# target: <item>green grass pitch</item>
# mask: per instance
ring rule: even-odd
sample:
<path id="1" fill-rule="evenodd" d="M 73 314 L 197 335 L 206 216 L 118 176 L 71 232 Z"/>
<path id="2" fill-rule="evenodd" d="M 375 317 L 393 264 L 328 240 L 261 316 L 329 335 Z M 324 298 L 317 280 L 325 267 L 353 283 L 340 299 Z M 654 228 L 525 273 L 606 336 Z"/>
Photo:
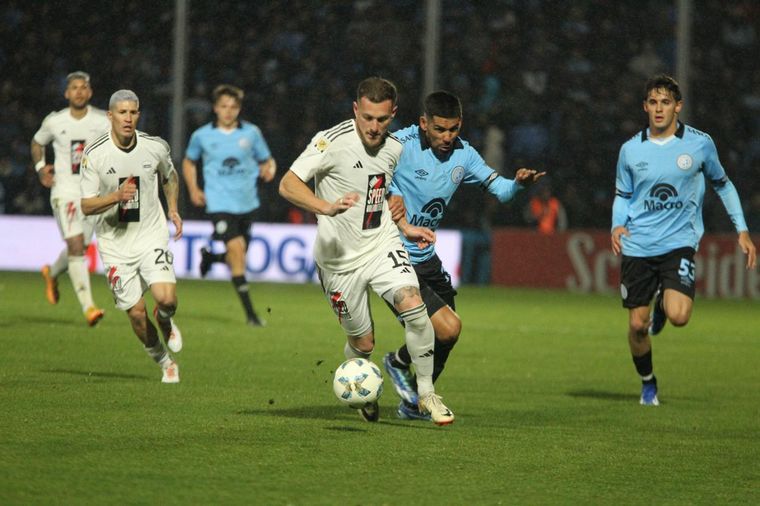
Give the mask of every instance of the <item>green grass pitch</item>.
<path id="1" fill-rule="evenodd" d="M 638 406 L 639 384 L 626 344 L 627 314 L 615 296 L 587 296 L 545 291 L 463 287 L 457 306 L 464 322 L 462 336 L 437 387 L 458 418 L 452 426 L 440 428 L 428 423 L 397 420 L 394 410 L 398 400 L 387 378 L 380 423 L 367 424 L 333 397 L 332 372 L 342 360 L 344 337 L 317 285 L 252 284 L 255 303 L 270 325 L 262 330 L 245 327 L 239 305 L 230 283 L 180 280 L 178 321 L 186 346 L 179 356 L 181 384 L 161 385 L 160 372 L 132 334 L 125 315 L 112 307 L 102 276 L 92 276 L 96 300 L 108 310 L 99 327 L 87 329 L 66 276 L 62 276 L 60 305 L 48 306 L 38 274 L 2 272 L 0 282 L 0 504 L 253 504 L 292 505 L 585 504 L 760 504 L 760 306 L 757 302 L 697 300 L 691 323 L 683 329 L 666 328 L 654 341 L 654 362 L 660 385 L 660 408 Z M 374 295 L 377 343 L 374 362 L 402 342 L 402 330 Z"/>

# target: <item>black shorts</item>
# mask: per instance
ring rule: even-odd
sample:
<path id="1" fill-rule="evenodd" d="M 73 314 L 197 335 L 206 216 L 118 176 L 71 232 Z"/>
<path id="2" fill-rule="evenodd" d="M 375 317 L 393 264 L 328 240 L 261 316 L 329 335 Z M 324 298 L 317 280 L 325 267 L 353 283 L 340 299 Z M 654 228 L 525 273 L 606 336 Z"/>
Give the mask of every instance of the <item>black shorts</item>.
<path id="1" fill-rule="evenodd" d="M 694 299 L 695 293 L 695 269 L 694 256 L 696 251 L 692 248 L 686 247 L 677 249 L 665 254 L 651 257 L 631 257 L 623 255 L 621 267 L 621 294 L 623 307 L 630 309 L 649 305 L 659 286 L 663 289 L 673 289 Z"/>
<path id="2" fill-rule="evenodd" d="M 426 306 L 428 317 L 432 316 L 439 310 L 447 305 L 455 310 L 455 297 L 457 294 L 451 283 L 450 275 L 444 269 L 438 256 L 434 255 L 432 258 L 419 264 L 414 265 L 420 287 L 420 291 L 422 299 Z M 394 312 L 398 318 L 398 313 L 393 305 L 386 301 L 387 306 Z"/>
<path id="3" fill-rule="evenodd" d="M 209 215 L 214 226 L 214 231 L 212 237 L 213 240 L 228 242 L 236 237 L 242 236 L 247 244 L 250 238 L 250 230 L 253 223 L 253 212 L 243 214 L 221 213 L 210 213 Z"/>
<path id="4" fill-rule="evenodd" d="M 450 276 L 445 270 L 439 257 L 436 255 L 421 263 L 413 265 L 418 278 L 422 298 L 427 307 L 428 315 L 431 316 L 440 309 L 447 305 L 455 310 L 455 296 L 458 294 L 452 285 Z"/>

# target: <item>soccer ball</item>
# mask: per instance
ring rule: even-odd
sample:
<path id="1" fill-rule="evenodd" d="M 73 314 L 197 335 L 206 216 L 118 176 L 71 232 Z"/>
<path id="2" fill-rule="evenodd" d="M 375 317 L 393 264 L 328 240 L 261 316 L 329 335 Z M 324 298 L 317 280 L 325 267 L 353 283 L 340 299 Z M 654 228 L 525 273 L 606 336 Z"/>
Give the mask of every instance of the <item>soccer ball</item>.
<path id="1" fill-rule="evenodd" d="M 360 358 L 351 358 L 342 363 L 336 370 L 333 383 L 333 389 L 336 396 L 341 402 L 352 408 L 362 408 L 368 403 L 375 402 L 383 393 L 383 377 L 379 368 L 369 360 Z"/>

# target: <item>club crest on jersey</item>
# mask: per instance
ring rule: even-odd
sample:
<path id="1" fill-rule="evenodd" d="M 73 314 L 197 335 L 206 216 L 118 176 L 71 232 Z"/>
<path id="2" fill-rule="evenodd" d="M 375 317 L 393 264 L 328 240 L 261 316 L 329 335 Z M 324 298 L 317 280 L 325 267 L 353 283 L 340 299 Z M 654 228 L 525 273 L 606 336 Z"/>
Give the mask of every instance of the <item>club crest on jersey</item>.
<path id="1" fill-rule="evenodd" d="M 688 154 L 681 154 L 677 159 L 677 165 L 679 169 L 684 170 L 689 170 L 693 165 L 693 158 Z"/>
<path id="2" fill-rule="evenodd" d="M 144 171 L 148 173 L 152 172 L 153 168 L 153 166 L 151 162 L 149 161 L 145 161 L 142 163 L 142 167 Z"/>
<path id="3" fill-rule="evenodd" d="M 315 147 L 319 152 L 324 152 L 327 147 L 329 146 L 329 142 L 324 138 L 321 138 L 316 142 Z"/>
<path id="4" fill-rule="evenodd" d="M 239 139 L 238 144 L 241 149 L 246 150 L 250 149 L 251 145 L 249 140 L 246 138 L 243 138 Z"/>
<path id="5" fill-rule="evenodd" d="M 452 170 L 451 174 L 451 178 L 452 182 L 456 185 L 460 184 L 464 177 L 464 168 L 461 166 L 457 166 Z"/>

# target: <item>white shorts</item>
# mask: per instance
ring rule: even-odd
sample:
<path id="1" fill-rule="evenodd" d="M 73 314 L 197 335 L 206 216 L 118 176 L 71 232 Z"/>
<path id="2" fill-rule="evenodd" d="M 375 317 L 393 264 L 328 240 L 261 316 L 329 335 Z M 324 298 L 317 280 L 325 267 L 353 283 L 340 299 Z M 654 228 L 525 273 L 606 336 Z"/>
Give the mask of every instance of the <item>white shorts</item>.
<path id="1" fill-rule="evenodd" d="M 353 271 L 336 273 L 320 268 L 318 272 L 324 293 L 346 334 L 352 337 L 359 337 L 367 334 L 374 328 L 368 295 L 370 289 L 393 305 L 393 295 L 398 289 L 411 286 L 419 288 L 417 276 L 408 259 L 408 254 L 400 242 L 390 247 L 381 250 L 361 267 Z"/>
<path id="2" fill-rule="evenodd" d="M 123 310 L 128 310 L 137 304 L 147 289 L 154 283 L 169 283 L 176 284 L 172 253 L 165 246 L 164 250 L 159 248 L 147 250 L 138 261 L 126 264 L 111 263 L 103 259 L 106 278 L 117 308 Z"/>
<path id="3" fill-rule="evenodd" d="M 80 199 L 64 200 L 58 198 L 51 200 L 51 207 L 62 237 L 65 240 L 76 236 L 80 234 L 84 236 L 84 243 L 89 244 L 93 235 L 97 220 L 95 216 L 85 216 L 81 210 L 81 203 Z"/>

